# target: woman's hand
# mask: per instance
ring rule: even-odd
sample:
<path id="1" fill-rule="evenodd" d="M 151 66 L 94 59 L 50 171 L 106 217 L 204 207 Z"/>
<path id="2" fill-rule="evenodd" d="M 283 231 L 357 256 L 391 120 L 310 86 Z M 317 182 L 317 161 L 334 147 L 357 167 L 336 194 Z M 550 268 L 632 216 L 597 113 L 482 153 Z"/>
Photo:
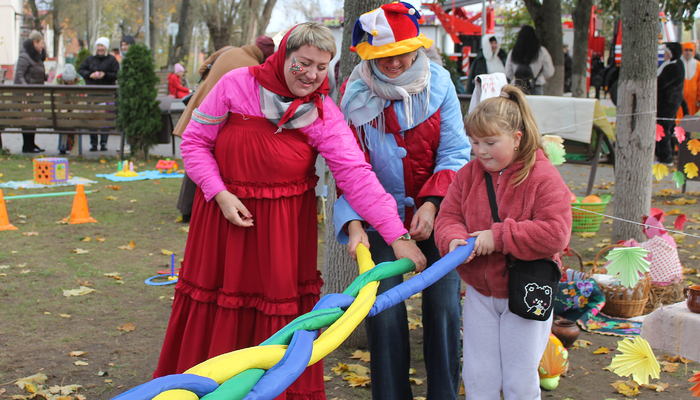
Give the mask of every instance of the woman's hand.
<path id="1" fill-rule="evenodd" d="M 242 227 L 250 227 L 254 226 L 254 222 L 252 214 L 247 209 L 240 200 L 239 198 L 226 190 L 225 190 L 216 194 L 215 198 L 226 219 L 235 225 Z"/>
<path id="2" fill-rule="evenodd" d="M 427 240 L 430 236 L 433 230 L 435 217 L 437 213 L 437 208 L 432 202 L 425 202 L 416 212 L 413 217 L 409 232 L 413 240 L 420 241 Z"/>
<path id="3" fill-rule="evenodd" d="M 467 245 L 467 244 L 466 240 L 462 239 L 454 239 L 450 242 L 449 247 L 449 252 L 450 252 L 454 251 L 457 247 Z M 475 256 L 475 252 L 473 250 L 469 257 L 461 264 L 465 264 L 471 261 Z"/>
<path id="4" fill-rule="evenodd" d="M 348 252 L 353 260 L 357 260 L 356 248 L 361 242 L 368 250 L 370 246 L 369 244 L 368 237 L 362 225 L 362 221 L 354 220 L 348 223 L 348 234 L 349 238 L 348 247 Z"/>
<path id="5" fill-rule="evenodd" d="M 485 230 L 471 233 L 469 237 L 476 237 L 474 248 L 474 254 L 478 256 L 489 255 L 495 251 L 495 245 L 492 230 Z"/>
<path id="6" fill-rule="evenodd" d="M 416 245 L 416 244 L 409 240 L 397 239 L 391 245 L 397 259 L 408 258 L 416 265 L 415 272 L 422 272 L 427 267 L 427 261 L 423 253 Z"/>

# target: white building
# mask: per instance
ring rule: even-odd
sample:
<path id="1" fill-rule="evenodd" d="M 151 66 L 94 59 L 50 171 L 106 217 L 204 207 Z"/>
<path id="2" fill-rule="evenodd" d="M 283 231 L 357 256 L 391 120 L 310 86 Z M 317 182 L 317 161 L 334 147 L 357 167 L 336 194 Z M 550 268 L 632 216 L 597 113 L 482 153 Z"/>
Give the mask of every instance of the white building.
<path id="1" fill-rule="evenodd" d="M 13 69 L 17 61 L 20 51 L 20 29 L 22 22 L 23 4 L 23 0 L 0 0 L 0 68 L 7 70 L 10 65 Z"/>

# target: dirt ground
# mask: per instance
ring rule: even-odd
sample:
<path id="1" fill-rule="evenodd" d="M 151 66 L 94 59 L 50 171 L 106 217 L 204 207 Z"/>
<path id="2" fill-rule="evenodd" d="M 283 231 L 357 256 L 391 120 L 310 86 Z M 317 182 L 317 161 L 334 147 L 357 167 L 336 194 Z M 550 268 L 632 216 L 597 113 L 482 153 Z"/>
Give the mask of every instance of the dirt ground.
<path id="1" fill-rule="evenodd" d="M 179 181 L 166 179 L 161 181 L 126 184 L 118 191 L 105 181 L 93 186 L 99 193 L 90 195 L 90 211 L 101 223 L 72 226 L 55 224 L 70 211 L 72 197 L 56 197 L 56 202 L 11 200 L 7 205 L 11 221 L 19 227 L 18 231 L 0 232 L 0 267 L 0 304 L 0 399 L 32 399 L 31 388 L 19 388 L 16 380 L 37 374 L 44 374 L 47 380 L 35 386 L 38 391 L 58 386 L 69 392 L 71 385 L 81 385 L 64 399 L 106 400 L 149 380 L 156 364 L 169 316 L 173 286 L 144 286 L 143 280 L 168 267 L 170 258 L 161 250 L 169 249 L 181 257 L 186 237 L 185 224 L 175 222 L 179 214 L 174 207 L 179 189 Z M 569 371 L 555 391 L 543 392 L 543 399 L 595 400 L 624 399 L 610 384 L 628 380 L 604 369 L 616 353 L 592 354 L 599 347 L 615 348 L 622 338 L 582 332 L 579 338 L 591 343 L 588 347 L 571 350 Z M 351 387 L 352 382 L 362 383 L 364 379 L 343 380 L 347 375 L 338 366 L 357 371 L 357 364 L 368 368 L 370 363 L 352 357 L 358 349 L 341 346 L 324 359 L 328 399 L 347 400 L 371 399 L 369 386 Z M 689 378 L 700 369 L 699 363 L 680 363 L 675 372 L 661 372 L 661 378 L 651 382 L 669 384 L 662 392 L 647 387 L 639 388 L 638 399 L 691 399 Z M 409 299 L 411 321 L 416 327 L 411 333 L 414 376 L 413 393 L 416 398 L 425 397 L 427 384 L 421 349 L 420 298 Z M 684 231 L 697 234 L 700 225 L 697 204 L 664 204 L 677 199 L 700 199 L 698 191 L 684 194 L 663 192 L 663 186 L 656 185 L 653 205 L 668 212 L 679 210 L 690 218 Z M 571 246 L 582 254 L 584 261 L 590 262 L 610 235 L 612 225 L 605 221 L 595 237 L 572 236 Z M 686 282 L 697 282 L 700 242 L 694 238 L 687 238 L 679 247 L 680 260 L 687 269 Z M 1 179 L 7 181 L 24 174 L 32 160 L 6 159 L 0 161 Z M 587 167 L 571 166 L 561 171 L 577 195 L 583 191 L 580 175 L 588 172 Z M 77 173 L 112 172 L 112 164 L 87 163 L 70 165 Z M 67 299 L 61 292 L 65 289 L 75 289 L 82 285 L 97 290 L 94 294 Z M 604 168 L 595 191 L 611 192 L 610 168 Z M 132 241 L 137 244 L 132 251 L 118 249 Z M 88 255 L 72 252 L 78 248 L 89 250 Z M 654 353 L 660 361 L 666 352 L 658 350 Z M 119 270 L 120 280 L 108 275 Z M 38 236 L 23 234 L 38 231 Z M 612 213 L 613 203 L 605 212 Z M 673 216 L 666 224 L 672 226 Z M 85 352 L 76 356 L 70 352 Z"/>

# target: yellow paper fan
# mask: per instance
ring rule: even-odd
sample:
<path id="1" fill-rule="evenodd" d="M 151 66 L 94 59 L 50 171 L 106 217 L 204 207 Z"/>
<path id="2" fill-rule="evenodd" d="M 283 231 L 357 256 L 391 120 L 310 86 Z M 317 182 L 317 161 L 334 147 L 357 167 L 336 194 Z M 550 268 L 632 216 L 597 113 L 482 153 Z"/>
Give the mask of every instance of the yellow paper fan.
<path id="1" fill-rule="evenodd" d="M 622 354 L 614 356 L 610 367 L 617 375 L 627 377 L 632 375 L 634 381 L 640 384 L 648 385 L 650 377 L 654 379 L 658 379 L 660 375 L 660 366 L 648 342 L 639 336 L 631 340 L 626 338 L 618 343 L 618 349 Z"/>

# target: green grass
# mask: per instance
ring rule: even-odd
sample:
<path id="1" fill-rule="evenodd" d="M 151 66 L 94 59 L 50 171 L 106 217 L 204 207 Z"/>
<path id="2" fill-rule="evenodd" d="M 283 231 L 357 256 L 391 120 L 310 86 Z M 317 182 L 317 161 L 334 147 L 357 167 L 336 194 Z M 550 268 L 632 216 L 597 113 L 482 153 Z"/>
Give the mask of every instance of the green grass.
<path id="1" fill-rule="evenodd" d="M 12 199 L 13 195 L 75 191 L 71 186 L 28 190 L 3 189 L 9 222 L 19 229 L 12 231 L 0 231 L 0 267 L 0 272 L 0 300 L 3 305 L 0 314 L 0 380 L 4 382 L 42 372 L 56 379 L 50 384 L 88 383 L 92 387 L 86 395 L 91 399 L 112 398 L 117 392 L 117 386 L 133 387 L 150 379 L 169 316 L 174 285 L 155 287 L 146 285 L 143 280 L 170 266 L 170 257 L 161 253 L 162 249 L 173 251 L 178 265 L 184 250 L 187 234 L 183 229 L 187 225 L 176 222 L 180 214 L 175 207 L 182 179 L 150 180 L 118 183 L 95 177 L 96 174 L 117 172 L 116 158 L 69 160 L 69 175 L 99 181 L 85 187 L 90 215 L 99 223 L 70 225 L 56 222 L 70 215 L 74 196 Z M 0 182 L 31 180 L 32 176 L 32 158 L 12 155 L 0 157 Z M 86 350 L 89 366 L 79 367 L 73 365 L 75 358 L 68 355 L 71 350 Z M 63 290 L 78 289 L 82 284 L 97 291 L 84 296 L 64 297 Z M 119 376 L 107 376 L 115 381 L 110 385 L 97 375 L 98 370 L 108 371 L 119 370 Z M 135 164 L 136 171 L 153 170 L 157 159 Z M 116 329 L 131 322 L 137 327 L 132 333 Z M 133 250 L 118 249 L 131 241 L 137 244 Z M 103 275 L 118 271 L 121 281 Z M 83 255 L 71 251 L 78 248 L 89 251 Z M 26 236 L 30 232 L 38 232 L 36 236 Z"/>

